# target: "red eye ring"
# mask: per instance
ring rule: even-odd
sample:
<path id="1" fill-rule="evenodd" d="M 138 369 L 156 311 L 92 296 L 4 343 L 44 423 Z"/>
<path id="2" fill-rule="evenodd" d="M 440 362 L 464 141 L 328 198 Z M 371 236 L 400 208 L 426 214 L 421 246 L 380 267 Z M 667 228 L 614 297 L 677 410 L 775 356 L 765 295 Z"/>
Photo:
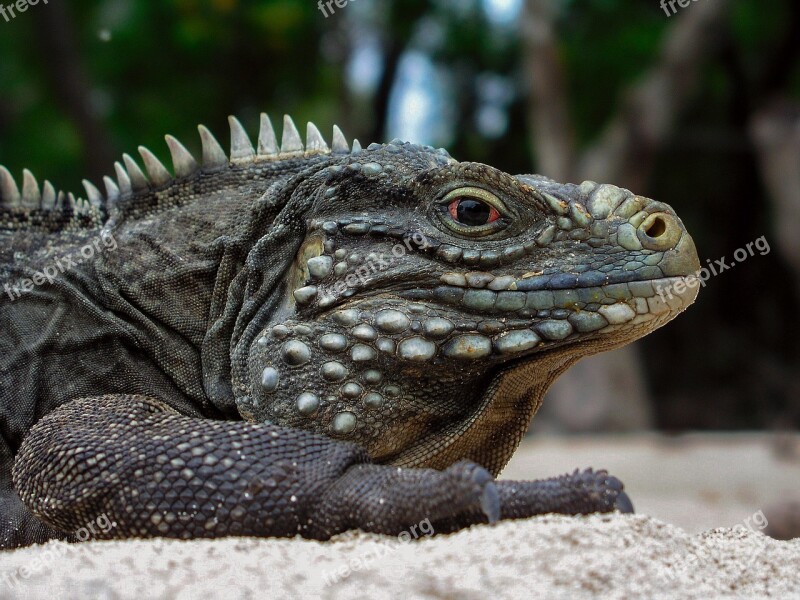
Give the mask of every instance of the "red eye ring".
<path id="1" fill-rule="evenodd" d="M 491 205 L 477 198 L 465 197 L 460 197 L 454 199 L 448 206 L 448 211 L 454 222 L 472 226 L 486 225 L 496 221 L 500 218 L 500 213 Z M 465 201 L 472 203 L 473 209 L 476 205 L 480 205 L 489 211 L 484 222 L 480 223 L 465 223 L 463 216 L 459 214 L 459 206 Z"/>

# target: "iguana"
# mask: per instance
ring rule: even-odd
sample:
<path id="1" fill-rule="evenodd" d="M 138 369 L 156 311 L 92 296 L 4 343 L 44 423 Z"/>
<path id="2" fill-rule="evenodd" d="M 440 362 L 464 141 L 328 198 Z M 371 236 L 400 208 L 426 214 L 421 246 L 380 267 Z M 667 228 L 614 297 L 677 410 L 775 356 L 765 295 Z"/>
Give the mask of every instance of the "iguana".
<path id="1" fill-rule="evenodd" d="M 486 165 L 453 160 L 445 150 L 395 140 L 363 148 L 334 127 L 331 148 L 310 122 L 305 146 L 292 119 L 285 117 L 280 146 L 269 119 L 263 114 L 256 148 L 233 116 L 229 157 L 207 128 L 199 126 L 203 158 L 200 164 L 175 137 L 167 136 L 174 175 L 145 147 L 139 147 L 145 170 L 126 154 L 103 193 L 86 180 L 86 200 L 43 186 L 26 169 L 21 191 L 6 168 L 0 168 L 0 324 L 0 545 L 7 548 L 58 538 L 73 539 L 75 531 L 103 517 L 114 524 L 96 537 L 300 536 L 323 540 L 350 528 L 393 535 L 428 518 L 438 534 L 479 523 L 552 512 L 572 514 L 634 509 L 620 482 L 605 471 L 585 470 L 543 481 L 494 481 L 522 438 L 550 383 L 579 358 L 631 342 L 669 321 L 693 301 L 698 291 L 687 277 L 700 267 L 692 240 L 671 207 L 608 184 L 561 184 L 539 175 L 512 176 Z"/>

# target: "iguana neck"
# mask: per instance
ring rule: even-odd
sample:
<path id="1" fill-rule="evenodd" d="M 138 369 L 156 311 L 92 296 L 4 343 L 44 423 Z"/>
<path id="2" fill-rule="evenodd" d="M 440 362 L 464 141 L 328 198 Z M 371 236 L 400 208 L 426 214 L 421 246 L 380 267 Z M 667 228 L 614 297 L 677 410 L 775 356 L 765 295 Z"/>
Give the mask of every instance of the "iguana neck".
<path id="1" fill-rule="evenodd" d="M 148 208 L 140 212 L 129 211 L 111 218 L 105 227 L 116 241 L 117 249 L 103 255 L 92 267 L 105 289 L 115 296 L 104 301 L 129 306 L 137 324 L 182 344 L 194 358 L 192 368 L 203 369 L 205 395 L 218 410 L 236 417 L 230 385 L 230 349 L 237 318 L 242 316 L 242 308 L 258 287 L 271 287 L 291 262 L 291 258 L 263 253 L 263 240 L 269 238 L 275 224 L 293 194 L 324 160 L 315 159 L 307 162 L 294 160 L 294 167 L 271 171 L 266 168 L 232 166 L 210 174 L 202 173 L 189 182 L 182 182 L 138 202 Z M 291 235 L 302 239 L 302 230 L 296 230 Z"/>

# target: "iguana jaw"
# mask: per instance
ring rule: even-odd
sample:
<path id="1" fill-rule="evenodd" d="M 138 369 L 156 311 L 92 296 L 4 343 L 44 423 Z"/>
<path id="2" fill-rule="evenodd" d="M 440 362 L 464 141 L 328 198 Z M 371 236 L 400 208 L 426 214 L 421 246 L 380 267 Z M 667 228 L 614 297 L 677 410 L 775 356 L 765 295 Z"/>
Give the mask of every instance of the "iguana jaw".
<path id="1" fill-rule="evenodd" d="M 312 320 L 297 317 L 269 328 L 254 342 L 250 360 L 251 381 L 256 381 L 251 405 L 239 404 L 245 418 L 303 428 L 354 441 L 366 447 L 375 460 L 405 466 L 432 466 L 441 468 L 482 448 L 495 458 L 491 465 L 481 456 L 488 469 L 498 472 L 511 455 L 552 381 L 579 358 L 633 341 L 670 321 L 693 302 L 698 292 L 684 276 L 556 291 L 491 290 L 491 282 L 483 281 L 481 291 L 495 293 L 490 309 L 469 300 L 468 287 L 453 295 L 462 279 L 450 273 L 441 276 L 449 285 L 379 293 L 366 290 L 333 309 L 323 311 Z M 523 315 L 502 310 L 507 292 L 538 303 L 545 299 L 551 302 Z M 683 267 L 688 276 L 696 267 L 697 260 L 692 243 L 686 243 Z M 570 299 L 580 296 L 598 306 L 593 310 Z M 505 279 L 505 287 L 514 288 L 516 282 Z M 464 282 L 475 279 L 467 272 Z"/>

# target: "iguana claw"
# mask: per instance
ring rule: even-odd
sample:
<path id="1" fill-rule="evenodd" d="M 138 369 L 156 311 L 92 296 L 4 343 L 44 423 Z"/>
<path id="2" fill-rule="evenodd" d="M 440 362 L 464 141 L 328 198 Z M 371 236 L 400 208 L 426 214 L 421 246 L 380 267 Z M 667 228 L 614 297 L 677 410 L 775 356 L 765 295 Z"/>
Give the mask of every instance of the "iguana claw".
<path id="1" fill-rule="evenodd" d="M 635 512 L 633 505 L 628 495 L 624 492 L 620 492 L 618 496 L 614 505 L 616 510 L 624 514 L 631 514 Z"/>

